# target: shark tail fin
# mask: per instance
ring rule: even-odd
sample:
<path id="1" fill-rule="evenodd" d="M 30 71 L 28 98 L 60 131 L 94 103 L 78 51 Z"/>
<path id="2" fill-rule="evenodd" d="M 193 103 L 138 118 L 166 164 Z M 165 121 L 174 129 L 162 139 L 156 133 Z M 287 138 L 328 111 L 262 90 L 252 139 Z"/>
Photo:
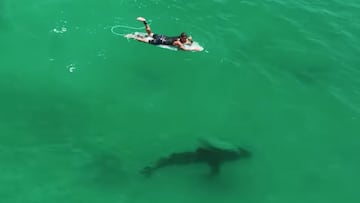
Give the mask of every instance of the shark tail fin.
<path id="1" fill-rule="evenodd" d="M 153 172 L 153 168 L 149 166 L 145 167 L 139 172 L 142 174 L 146 177 L 150 177 L 151 176 Z"/>

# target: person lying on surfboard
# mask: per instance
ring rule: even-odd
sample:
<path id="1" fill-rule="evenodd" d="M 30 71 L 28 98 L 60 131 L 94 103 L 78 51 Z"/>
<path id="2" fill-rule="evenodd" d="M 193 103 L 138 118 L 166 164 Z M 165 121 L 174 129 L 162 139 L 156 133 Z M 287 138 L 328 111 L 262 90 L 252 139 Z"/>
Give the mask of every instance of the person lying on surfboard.
<path id="1" fill-rule="evenodd" d="M 148 35 L 154 39 L 148 39 L 141 36 L 131 36 L 131 38 L 133 38 L 141 42 L 147 43 L 155 45 L 166 45 L 178 47 L 180 50 L 191 51 L 202 51 L 202 49 L 196 48 L 198 47 L 192 48 L 183 46 L 186 45 L 184 44 L 191 45 L 193 41 L 191 37 L 192 36 L 188 37 L 186 33 L 182 32 L 179 36 L 169 37 L 165 35 L 158 34 L 154 34 L 151 30 L 149 25 L 146 21 L 146 19 L 142 17 L 138 17 L 137 20 L 144 23 L 146 31 Z"/>

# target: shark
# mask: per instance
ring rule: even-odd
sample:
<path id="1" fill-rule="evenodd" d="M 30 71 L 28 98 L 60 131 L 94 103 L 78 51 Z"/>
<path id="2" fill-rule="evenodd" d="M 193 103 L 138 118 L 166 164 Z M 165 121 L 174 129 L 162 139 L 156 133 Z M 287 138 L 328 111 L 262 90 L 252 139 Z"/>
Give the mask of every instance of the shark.
<path id="1" fill-rule="evenodd" d="M 205 164 L 209 166 L 210 170 L 210 176 L 216 176 L 220 174 L 221 168 L 222 165 L 227 162 L 231 162 L 250 157 L 251 153 L 247 150 L 240 147 L 233 146 L 223 142 L 214 142 L 207 140 L 200 140 L 202 146 L 196 148 L 195 150 L 191 151 L 178 152 L 170 154 L 169 156 L 161 158 L 154 162 L 154 164 L 145 167 L 139 172 L 147 177 L 151 176 L 154 172 L 162 168 L 170 166 L 182 165 L 197 164 Z"/>

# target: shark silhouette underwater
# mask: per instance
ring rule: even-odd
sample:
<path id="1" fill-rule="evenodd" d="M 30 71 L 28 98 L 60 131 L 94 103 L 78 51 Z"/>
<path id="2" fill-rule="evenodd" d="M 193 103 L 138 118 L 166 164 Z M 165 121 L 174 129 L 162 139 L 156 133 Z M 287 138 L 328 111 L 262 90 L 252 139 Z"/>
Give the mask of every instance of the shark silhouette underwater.
<path id="1" fill-rule="evenodd" d="M 152 165 L 144 167 L 140 172 L 147 177 L 151 176 L 157 170 L 165 167 L 177 165 L 200 164 L 207 164 L 210 168 L 210 176 L 214 176 L 219 175 L 220 171 L 221 165 L 226 162 L 236 161 L 243 158 L 247 158 L 251 156 L 250 152 L 244 149 L 218 140 L 212 139 L 199 139 L 201 145 L 194 151 L 183 152 L 175 153 L 170 154 L 168 157 L 162 158 L 158 160 Z"/>

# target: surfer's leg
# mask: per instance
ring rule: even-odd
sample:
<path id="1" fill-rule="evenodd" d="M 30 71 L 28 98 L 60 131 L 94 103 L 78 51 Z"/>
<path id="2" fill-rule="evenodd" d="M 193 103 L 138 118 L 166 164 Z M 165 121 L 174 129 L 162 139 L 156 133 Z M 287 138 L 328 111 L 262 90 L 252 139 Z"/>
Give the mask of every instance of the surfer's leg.
<path id="1" fill-rule="evenodd" d="M 153 34 L 149 25 L 145 22 L 144 22 L 147 34 L 152 37 L 153 35 Z M 145 23 L 146 23 L 146 24 L 145 25 Z"/>
<path id="2" fill-rule="evenodd" d="M 150 27 L 146 21 L 146 19 L 141 17 L 139 17 L 136 19 L 144 23 L 147 34 L 152 37 L 153 35 L 152 31 L 151 33 L 151 28 Z"/>
<path id="3" fill-rule="evenodd" d="M 145 38 L 139 37 L 137 37 L 133 38 L 141 42 L 148 43 L 149 43 L 149 40 Z"/>
<path id="4" fill-rule="evenodd" d="M 137 40 L 138 41 L 146 43 L 149 43 L 149 40 L 141 36 L 136 35 L 132 34 L 127 34 L 129 35 L 125 35 L 125 37 Z"/>

